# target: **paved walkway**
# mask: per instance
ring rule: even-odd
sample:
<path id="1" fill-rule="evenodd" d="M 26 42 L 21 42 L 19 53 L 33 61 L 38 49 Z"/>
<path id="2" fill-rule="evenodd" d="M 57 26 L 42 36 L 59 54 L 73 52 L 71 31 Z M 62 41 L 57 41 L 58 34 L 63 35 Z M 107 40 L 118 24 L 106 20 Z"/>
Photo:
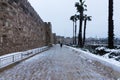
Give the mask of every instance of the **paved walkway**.
<path id="1" fill-rule="evenodd" d="M 117 80 L 109 73 L 112 73 L 107 71 L 109 70 L 103 70 L 102 67 L 97 66 L 89 61 L 86 61 L 84 57 L 82 56 L 78 56 L 78 54 L 74 51 L 64 46 L 61 48 L 57 45 L 56 45 L 49 50 L 35 56 L 17 65 L 12 68 L 1 73 L 0 74 L 0 80 Z"/>

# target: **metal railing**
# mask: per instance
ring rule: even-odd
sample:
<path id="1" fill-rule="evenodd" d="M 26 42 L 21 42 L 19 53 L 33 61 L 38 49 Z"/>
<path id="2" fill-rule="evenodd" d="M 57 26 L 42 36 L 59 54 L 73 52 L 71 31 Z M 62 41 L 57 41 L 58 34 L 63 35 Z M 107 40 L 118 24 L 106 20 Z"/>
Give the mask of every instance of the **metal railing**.
<path id="1" fill-rule="evenodd" d="M 50 48 L 47 46 L 44 47 L 38 48 L 26 51 L 22 52 L 18 52 L 11 54 L 6 55 L 4 56 L 0 56 L 0 68 L 6 67 L 7 66 L 16 62 L 18 62 L 22 60 L 30 57 L 37 54 L 47 50 Z"/>

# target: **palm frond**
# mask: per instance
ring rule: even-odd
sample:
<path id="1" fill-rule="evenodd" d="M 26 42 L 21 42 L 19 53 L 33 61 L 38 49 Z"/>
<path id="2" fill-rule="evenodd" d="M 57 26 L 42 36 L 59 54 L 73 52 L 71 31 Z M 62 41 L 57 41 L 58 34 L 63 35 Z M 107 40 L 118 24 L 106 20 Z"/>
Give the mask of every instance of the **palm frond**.
<path id="1" fill-rule="evenodd" d="M 84 4 L 85 7 L 88 7 L 86 6 L 88 5 Z"/>
<path id="2" fill-rule="evenodd" d="M 88 16 L 87 18 L 90 22 L 92 20 L 91 17 L 93 16 Z"/>
<path id="3" fill-rule="evenodd" d="M 71 15 L 70 20 L 74 21 L 74 16 L 72 16 Z"/>

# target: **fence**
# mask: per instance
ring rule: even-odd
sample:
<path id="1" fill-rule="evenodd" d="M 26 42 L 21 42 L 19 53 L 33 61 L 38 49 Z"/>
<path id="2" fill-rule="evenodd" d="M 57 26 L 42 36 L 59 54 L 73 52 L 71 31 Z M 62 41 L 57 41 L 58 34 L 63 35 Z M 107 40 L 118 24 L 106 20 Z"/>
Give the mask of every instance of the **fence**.
<path id="1" fill-rule="evenodd" d="M 49 49 L 50 48 L 46 46 L 44 47 L 38 48 L 26 51 L 22 52 L 18 52 L 10 54 L 3 56 L 0 57 L 0 68 L 2 68 L 14 63 L 22 60 L 30 57 L 41 52 L 45 51 Z"/>

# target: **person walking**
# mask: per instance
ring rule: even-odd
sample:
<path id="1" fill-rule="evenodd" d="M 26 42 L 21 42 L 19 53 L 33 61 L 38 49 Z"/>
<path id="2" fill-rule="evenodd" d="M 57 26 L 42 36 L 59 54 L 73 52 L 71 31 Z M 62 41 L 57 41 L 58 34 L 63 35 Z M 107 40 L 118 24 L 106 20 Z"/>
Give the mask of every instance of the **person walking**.
<path id="1" fill-rule="evenodd" d="M 60 43 L 60 47 L 62 48 L 62 43 Z"/>

